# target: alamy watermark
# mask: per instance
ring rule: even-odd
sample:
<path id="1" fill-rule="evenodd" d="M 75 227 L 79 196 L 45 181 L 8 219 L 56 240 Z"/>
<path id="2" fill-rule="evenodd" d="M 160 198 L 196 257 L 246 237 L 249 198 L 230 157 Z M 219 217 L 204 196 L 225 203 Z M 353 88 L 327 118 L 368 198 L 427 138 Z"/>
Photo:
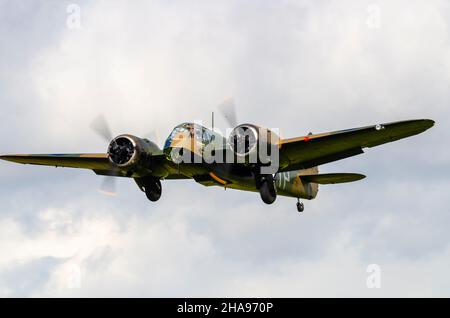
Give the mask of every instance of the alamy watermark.
<path id="1" fill-rule="evenodd" d="M 68 270 L 67 281 L 67 288 L 70 289 L 77 289 L 81 288 L 82 274 L 80 266 L 74 264 L 69 266 Z"/>
<path id="2" fill-rule="evenodd" d="M 381 27 L 381 7 L 377 4 L 374 3 L 367 6 L 367 16 L 366 23 L 368 28 L 373 29 L 380 29 Z"/>
<path id="3" fill-rule="evenodd" d="M 78 4 L 72 3 L 67 6 L 66 11 L 67 14 L 66 23 L 67 28 L 72 29 L 77 29 L 81 28 L 81 8 Z"/>
<path id="4" fill-rule="evenodd" d="M 366 284 L 367 288 L 371 289 L 376 288 L 381 288 L 381 267 L 377 264 L 371 264 L 367 266 L 366 272 L 369 273 L 369 274 L 366 280 Z"/>

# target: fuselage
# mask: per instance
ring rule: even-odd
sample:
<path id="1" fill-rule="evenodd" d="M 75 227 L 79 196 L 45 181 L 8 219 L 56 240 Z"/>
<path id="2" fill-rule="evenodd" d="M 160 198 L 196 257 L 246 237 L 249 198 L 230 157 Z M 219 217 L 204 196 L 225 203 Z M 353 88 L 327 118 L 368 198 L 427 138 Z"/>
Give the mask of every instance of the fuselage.
<path id="1" fill-rule="evenodd" d="M 248 191 L 258 192 L 254 169 L 249 165 L 237 165 L 229 162 L 225 159 L 231 158 L 229 146 L 226 138 L 217 132 L 197 124 L 189 123 L 184 123 L 174 128 L 165 142 L 163 151 L 166 156 L 171 162 L 175 162 L 170 168 L 170 173 L 177 173 L 193 179 L 199 183 L 206 186 L 220 186 L 226 188 Z M 311 199 L 315 198 L 318 192 L 318 185 L 313 183 L 303 182 L 302 175 L 314 174 L 318 174 L 318 167 L 308 169 L 275 173 L 275 185 L 278 195 L 307 199 Z M 206 151 L 209 155 L 212 153 L 218 157 L 222 158 L 223 162 L 212 162 L 205 163 Z M 186 160 L 181 164 L 176 164 L 177 160 L 182 160 L 181 156 Z"/>

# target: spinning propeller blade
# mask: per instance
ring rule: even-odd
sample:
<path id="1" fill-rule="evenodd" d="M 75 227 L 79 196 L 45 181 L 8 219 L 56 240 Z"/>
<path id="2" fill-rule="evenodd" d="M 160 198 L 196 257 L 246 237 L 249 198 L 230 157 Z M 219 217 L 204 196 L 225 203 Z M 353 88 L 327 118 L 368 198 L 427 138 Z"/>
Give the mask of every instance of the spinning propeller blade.
<path id="1" fill-rule="evenodd" d="M 116 178 L 107 176 L 108 177 L 104 177 L 104 179 L 98 190 L 101 193 L 107 195 L 113 196 L 117 194 L 116 189 Z"/>
<path id="2" fill-rule="evenodd" d="M 229 126 L 228 128 L 233 128 L 237 126 L 236 104 L 233 98 L 229 98 L 225 100 L 220 104 L 219 104 L 218 108 L 220 112 L 227 122 Z"/>
<path id="3" fill-rule="evenodd" d="M 110 127 L 104 115 L 99 115 L 99 116 L 95 118 L 92 122 L 90 126 L 96 133 L 108 142 L 110 142 L 113 138 L 110 128 Z"/>

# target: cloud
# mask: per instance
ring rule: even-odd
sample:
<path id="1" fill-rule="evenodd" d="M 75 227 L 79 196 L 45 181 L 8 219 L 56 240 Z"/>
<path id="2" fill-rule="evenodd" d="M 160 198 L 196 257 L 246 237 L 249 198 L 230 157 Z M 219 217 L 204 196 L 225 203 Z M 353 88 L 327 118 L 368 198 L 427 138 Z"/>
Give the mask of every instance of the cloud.
<path id="1" fill-rule="evenodd" d="M 5 296 L 286 296 L 449 296 L 450 284 L 445 274 L 449 264 L 447 199 L 450 153 L 447 148 L 450 60 L 448 36 L 450 10 L 443 1 L 379 1 L 381 27 L 372 29 L 367 23 L 369 2 L 345 0 L 345 4 L 329 2 L 312 3 L 304 1 L 264 2 L 211 1 L 207 3 L 176 1 L 136 1 L 131 5 L 124 1 L 81 2 L 81 29 L 66 28 L 66 3 L 51 5 L 43 2 L 29 7 L 12 1 L 3 3 L 0 33 L 0 99 L 5 125 L 0 126 L 0 152 L 103 152 L 107 144 L 90 131 L 89 124 L 100 112 L 106 114 L 116 135 L 125 132 L 142 136 L 156 129 L 164 137 L 177 123 L 202 119 L 208 124 L 211 111 L 226 97 L 234 96 L 239 106 L 239 120 L 281 128 L 285 137 L 410 118 L 434 118 L 438 125 L 422 135 L 370 150 L 364 155 L 321 167 L 324 172 L 362 172 L 369 178 L 354 184 L 321 187 L 317 200 L 306 203 L 306 213 L 295 213 L 295 200 L 280 197 L 273 206 L 264 205 L 257 194 L 203 187 L 188 181 L 164 181 L 162 198 L 157 204 L 150 204 L 131 180 L 119 180 L 119 196 L 105 197 L 95 191 L 101 180 L 90 171 L 0 164 L 0 295 Z M 373 263 L 381 265 L 382 289 L 366 288 L 367 266 Z"/>

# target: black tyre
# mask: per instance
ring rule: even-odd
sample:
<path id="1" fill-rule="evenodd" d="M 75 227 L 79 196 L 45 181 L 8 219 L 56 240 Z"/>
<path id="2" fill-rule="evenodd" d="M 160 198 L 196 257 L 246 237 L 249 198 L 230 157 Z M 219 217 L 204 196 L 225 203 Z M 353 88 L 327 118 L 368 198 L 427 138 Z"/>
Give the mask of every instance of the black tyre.
<path id="1" fill-rule="evenodd" d="M 160 180 L 154 180 L 150 182 L 148 182 L 145 186 L 145 192 L 147 197 L 150 201 L 155 202 L 159 200 L 161 196 L 162 192 L 162 188 Z"/>
<path id="2" fill-rule="evenodd" d="M 302 202 L 298 202 L 297 204 L 297 208 L 298 212 L 303 212 L 304 210 L 304 204 Z"/>
<path id="3" fill-rule="evenodd" d="M 272 204 L 276 199 L 277 194 L 274 186 L 273 182 L 267 181 L 268 180 L 263 180 L 260 187 L 260 196 L 264 203 L 268 204 Z"/>

